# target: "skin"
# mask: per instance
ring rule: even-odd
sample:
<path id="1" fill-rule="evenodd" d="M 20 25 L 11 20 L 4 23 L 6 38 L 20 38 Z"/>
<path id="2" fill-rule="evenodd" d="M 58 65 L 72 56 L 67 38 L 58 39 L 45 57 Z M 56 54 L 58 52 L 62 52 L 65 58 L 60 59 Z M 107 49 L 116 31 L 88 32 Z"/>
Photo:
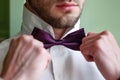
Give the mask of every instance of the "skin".
<path id="1" fill-rule="evenodd" d="M 9 50 L 4 62 L 4 68 L 3 68 L 1 76 L 6 80 L 39 80 L 44 71 L 50 62 L 51 58 L 49 54 L 43 46 L 42 42 L 36 40 L 32 37 L 27 35 L 22 35 L 24 36 L 21 36 L 12 40 L 10 46 Z M 45 21 L 52 26 L 55 34 L 55 38 L 58 39 L 60 39 L 68 29 L 73 28 L 73 27 L 81 15 L 85 0 L 27 0 L 25 4 L 26 8 L 27 8 L 36 15 L 41 18 Z M 104 31 L 100 33 L 89 33 L 83 40 L 83 42 L 81 46 L 80 47 L 81 51 L 88 62 L 89 61 L 95 61 L 96 64 L 98 68 L 106 79 L 109 80 L 116 80 L 120 75 L 120 68 L 119 70 L 120 65 L 118 64 L 120 61 L 120 51 L 119 47 L 116 42 L 115 39 L 112 34 L 108 31 Z M 57 6 L 62 4 L 64 3 L 71 4 L 75 4 L 78 5 L 71 8 L 73 9 L 64 9 Z"/>
<path id="2" fill-rule="evenodd" d="M 3 80 L 39 80 L 42 74 L 46 68 L 49 63 L 51 58 L 49 54 L 43 46 L 42 42 L 36 40 L 32 37 L 27 35 L 22 35 L 24 36 L 21 36 L 12 40 L 10 46 L 9 50 L 5 59 L 1 76 L 5 79 Z M 26 8 L 27 8 L 36 15 L 41 18 L 45 21 L 51 25 L 52 25 L 55 35 L 55 37 L 56 39 L 60 39 L 66 31 L 67 29 L 72 28 L 79 18 L 81 14 L 84 3 L 84 0 L 27 0 L 25 4 Z M 63 4 L 65 3 L 70 4 L 74 4 L 77 5 L 71 8 L 73 9 L 64 9 L 64 10 L 55 6 Z"/>
<path id="3" fill-rule="evenodd" d="M 28 0 L 26 4 L 26 7 L 30 10 L 35 14 L 51 25 L 52 25 L 55 35 L 56 40 L 57 39 L 60 39 L 62 35 L 66 32 L 66 30 L 74 26 L 75 24 L 78 20 L 81 14 L 83 8 L 84 2 L 84 0 Z M 76 4 L 76 6 L 73 6 L 72 9 L 69 9 L 67 10 L 56 6 L 59 5 L 63 4 L 65 3 L 71 4 Z"/>
<path id="4" fill-rule="evenodd" d="M 3 68 L 1 75 L 1 77 L 5 80 L 40 80 L 40 78 L 44 71 L 47 67 L 51 60 L 50 54 L 44 49 L 43 44 L 42 42 L 35 40 L 32 36 L 24 35 L 18 38 L 14 38 L 11 42 L 10 46 L 11 46 L 8 51 L 8 53 L 4 61 Z"/>
<path id="5" fill-rule="evenodd" d="M 106 31 L 104 31 L 100 33 L 88 33 L 87 37 L 84 38 L 82 42 L 82 45 L 80 47 L 82 53 L 88 62 L 89 61 L 94 61 L 96 64 L 98 68 L 106 79 L 109 80 L 118 80 L 116 79 L 120 78 L 120 63 L 119 65 L 120 59 L 120 49 L 115 39 L 111 33 L 112 32 Z"/>

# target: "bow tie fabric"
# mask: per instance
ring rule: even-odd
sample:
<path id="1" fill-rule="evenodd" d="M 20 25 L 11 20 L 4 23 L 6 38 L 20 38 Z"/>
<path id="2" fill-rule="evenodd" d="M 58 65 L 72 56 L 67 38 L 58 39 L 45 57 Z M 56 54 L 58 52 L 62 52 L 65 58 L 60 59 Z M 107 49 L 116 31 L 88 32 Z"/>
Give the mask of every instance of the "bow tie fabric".
<path id="1" fill-rule="evenodd" d="M 33 35 L 34 38 L 42 42 L 43 42 L 44 46 L 46 49 L 52 47 L 50 46 L 59 45 L 63 45 L 71 49 L 76 50 L 81 50 L 79 48 L 80 44 L 81 46 L 82 40 L 85 36 L 85 33 L 83 28 L 69 34 L 67 36 L 60 40 L 56 40 L 48 33 L 36 27 L 33 29 L 33 31 L 31 35 Z"/>

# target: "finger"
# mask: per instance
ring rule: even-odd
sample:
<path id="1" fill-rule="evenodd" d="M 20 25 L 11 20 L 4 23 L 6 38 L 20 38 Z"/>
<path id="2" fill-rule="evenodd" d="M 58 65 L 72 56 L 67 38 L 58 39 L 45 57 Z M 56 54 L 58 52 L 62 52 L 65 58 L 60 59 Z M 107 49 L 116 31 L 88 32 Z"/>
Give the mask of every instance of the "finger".
<path id="1" fill-rule="evenodd" d="M 17 42 L 16 44 L 16 38 L 13 38 L 10 43 L 10 46 L 4 61 L 3 65 L 3 69 L 2 74 L 6 74 L 6 73 L 10 74 L 12 69 L 13 74 L 14 76 L 14 72 L 16 71 L 16 69 L 14 65 L 15 60 L 14 62 L 15 58 L 16 59 L 17 54 L 12 54 L 16 52 L 14 50 L 16 47 Z"/>
<path id="2" fill-rule="evenodd" d="M 83 48 L 85 49 L 81 48 L 81 51 L 86 60 L 90 62 L 93 61 L 94 61 L 93 56 L 92 57 L 91 53 L 89 49 L 87 49 Z"/>
<path id="3" fill-rule="evenodd" d="M 16 60 L 15 60 L 17 64 L 19 62 L 21 58 L 18 56 L 26 54 L 25 53 L 24 51 L 28 51 L 24 49 L 26 49 L 26 45 L 30 44 L 28 43 L 34 38 L 32 36 L 24 35 L 20 36 L 17 40 L 16 39 L 17 45 L 15 52 L 16 51 L 15 53 L 17 54 Z M 23 57 L 25 56 L 21 56 Z M 20 63 L 19 64 L 20 66 Z"/>
<path id="4" fill-rule="evenodd" d="M 13 49 L 17 48 L 16 47 L 16 40 L 15 42 L 16 38 L 13 38 L 10 43 L 8 51 L 4 61 L 4 63 L 10 62 L 14 54 L 13 55 L 14 51 Z"/>
<path id="5" fill-rule="evenodd" d="M 94 61 L 93 57 L 89 55 L 84 55 L 83 53 L 84 58 L 89 62 L 90 62 Z"/>
<path id="6" fill-rule="evenodd" d="M 93 36 L 99 33 L 89 32 L 88 32 L 87 36 Z"/>
<path id="7" fill-rule="evenodd" d="M 43 47 L 43 43 L 42 43 L 39 41 L 36 40 L 32 38 L 27 41 L 25 41 L 25 44 L 22 48 L 21 46 L 21 50 L 18 56 L 18 58 L 17 58 L 19 63 L 20 63 L 24 62 L 29 55 L 31 55 L 32 56 L 35 50 L 35 48 L 39 48 Z M 21 55 L 21 53 L 22 53 L 22 54 Z"/>
<path id="8" fill-rule="evenodd" d="M 49 56 L 47 51 L 43 48 L 40 48 L 40 50 L 39 48 L 37 52 L 40 52 L 40 54 L 36 53 L 33 53 L 33 55 L 29 55 L 28 59 L 26 61 L 22 66 L 23 66 L 25 67 L 20 69 L 25 70 L 29 70 L 27 71 L 31 70 L 30 71 L 34 69 L 35 70 L 31 73 L 37 73 L 35 72 L 39 73 L 39 74 L 45 70 L 48 65 L 48 64 L 50 61 L 50 56 Z M 38 71 L 39 71 L 40 72 L 38 72 Z"/>
<path id="9" fill-rule="evenodd" d="M 82 44 L 82 46 L 83 44 L 85 48 L 86 47 L 90 46 L 92 47 L 90 48 L 95 47 L 93 48 L 98 47 L 101 45 L 102 42 L 102 44 L 108 42 L 108 40 L 105 34 L 104 36 L 102 31 L 101 33 L 90 33 L 89 32 L 88 37 L 84 38 Z"/>
<path id="10" fill-rule="evenodd" d="M 119 47 L 118 46 L 117 42 L 114 37 L 110 31 L 104 31 L 100 34 L 103 35 L 105 35 L 108 39 L 108 40 L 111 44 L 111 45 L 115 47 L 115 46 Z"/>
<path id="11" fill-rule="evenodd" d="M 95 40 L 97 35 L 99 34 L 97 33 L 95 33 L 89 32 L 86 37 L 85 36 L 82 40 L 82 44 L 85 43 L 83 44 L 87 44 Z"/>

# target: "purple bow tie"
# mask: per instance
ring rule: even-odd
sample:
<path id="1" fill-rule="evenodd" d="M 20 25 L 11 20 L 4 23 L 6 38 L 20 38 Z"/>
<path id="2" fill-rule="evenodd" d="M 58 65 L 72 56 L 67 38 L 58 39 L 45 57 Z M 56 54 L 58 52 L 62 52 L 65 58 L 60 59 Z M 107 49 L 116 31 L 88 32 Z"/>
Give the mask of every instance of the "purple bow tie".
<path id="1" fill-rule="evenodd" d="M 44 46 L 46 49 L 52 47 L 50 46 L 59 45 L 63 45 L 71 49 L 76 50 L 80 50 L 79 47 L 82 42 L 83 37 L 85 37 L 84 29 L 83 28 L 78 30 L 74 32 L 69 34 L 61 40 L 56 40 L 48 33 L 42 30 L 35 27 L 32 33 L 33 37 L 38 40 L 44 43 Z"/>

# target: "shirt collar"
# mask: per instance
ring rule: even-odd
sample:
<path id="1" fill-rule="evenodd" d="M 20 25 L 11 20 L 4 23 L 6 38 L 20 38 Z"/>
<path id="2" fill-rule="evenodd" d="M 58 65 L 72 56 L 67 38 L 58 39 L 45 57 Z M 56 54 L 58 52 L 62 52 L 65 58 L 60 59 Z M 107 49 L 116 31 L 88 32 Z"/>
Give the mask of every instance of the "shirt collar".
<path id="1" fill-rule="evenodd" d="M 40 28 L 41 29 L 47 32 L 52 36 L 54 37 L 54 32 L 52 26 L 47 23 L 41 19 L 41 18 L 37 16 L 33 13 L 30 11 L 24 6 L 23 13 L 23 19 L 22 26 L 21 30 L 23 34 L 31 34 L 31 32 L 32 32 L 34 27 Z M 64 37 L 68 34 L 77 30 L 80 29 L 80 18 L 77 23 L 76 23 L 74 27 L 64 34 L 66 35 L 62 36 Z"/>

